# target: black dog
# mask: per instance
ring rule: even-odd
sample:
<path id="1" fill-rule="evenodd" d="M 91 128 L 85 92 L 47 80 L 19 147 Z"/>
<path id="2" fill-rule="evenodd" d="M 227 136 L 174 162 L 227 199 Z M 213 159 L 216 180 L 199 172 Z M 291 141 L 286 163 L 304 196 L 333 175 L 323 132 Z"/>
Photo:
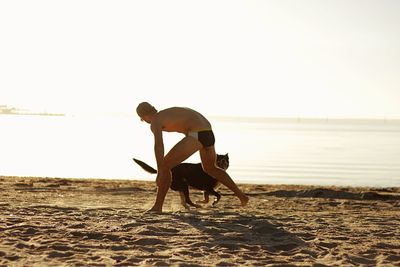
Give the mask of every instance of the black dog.
<path id="1" fill-rule="evenodd" d="M 171 169 L 172 175 L 171 189 L 180 192 L 180 194 L 182 205 L 188 208 L 187 204 L 196 207 L 201 207 L 195 204 L 190 200 L 189 193 L 189 186 L 200 190 L 204 191 L 204 201 L 201 203 L 208 203 L 210 194 L 214 195 L 216 198 L 212 204 L 213 205 L 217 204 L 222 196 L 217 192 L 215 190 L 219 183 L 216 179 L 207 174 L 203 169 L 201 163 L 181 163 Z M 225 170 L 229 167 L 229 160 L 228 153 L 224 155 L 217 155 L 217 165 L 221 168 Z M 142 161 L 134 158 L 133 160 L 139 165 L 146 171 L 154 174 L 158 171 L 156 170 Z"/>

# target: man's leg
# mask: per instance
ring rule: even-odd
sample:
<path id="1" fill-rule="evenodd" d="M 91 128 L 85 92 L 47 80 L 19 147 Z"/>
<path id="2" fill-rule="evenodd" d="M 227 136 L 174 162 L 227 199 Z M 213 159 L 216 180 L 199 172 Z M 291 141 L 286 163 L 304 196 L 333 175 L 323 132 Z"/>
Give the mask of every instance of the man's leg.
<path id="1" fill-rule="evenodd" d="M 162 212 L 162 208 L 164 201 L 166 195 L 168 191 L 171 184 L 172 177 L 170 169 L 168 169 L 166 173 L 162 176 L 159 174 L 157 174 L 156 182 L 157 188 L 157 193 L 156 200 L 153 206 L 150 210 L 151 211 Z"/>
<path id="2" fill-rule="evenodd" d="M 191 137 L 185 137 L 172 148 L 167 154 L 164 158 L 164 163 L 169 171 L 171 169 L 185 160 L 189 157 L 194 153 L 200 149 L 201 145 L 195 138 Z M 163 204 L 171 183 L 171 172 L 162 177 L 157 175 L 157 185 L 158 187 L 156 200 L 154 206 L 149 210 L 152 211 L 161 212 Z"/>
<path id="3" fill-rule="evenodd" d="M 216 157 L 215 146 L 200 149 L 200 155 L 202 163 L 203 168 L 208 174 L 216 179 L 231 190 L 238 197 L 241 202 L 242 206 L 244 206 L 248 203 L 249 199 L 237 186 L 226 171 L 216 165 Z"/>

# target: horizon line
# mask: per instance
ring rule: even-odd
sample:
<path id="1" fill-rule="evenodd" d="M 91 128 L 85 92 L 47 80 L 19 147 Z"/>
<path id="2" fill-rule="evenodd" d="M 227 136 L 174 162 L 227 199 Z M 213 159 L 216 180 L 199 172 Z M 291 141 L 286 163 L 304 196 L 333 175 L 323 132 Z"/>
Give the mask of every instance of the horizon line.
<path id="1" fill-rule="evenodd" d="M 325 121 L 334 120 L 367 120 L 390 121 L 395 121 L 400 120 L 400 116 L 329 116 L 318 116 L 306 115 L 302 116 L 298 115 L 251 115 L 237 115 L 217 114 L 213 114 L 209 113 L 207 117 L 219 119 L 257 120 L 299 120 L 297 121 L 306 120 L 327 120 Z M 51 111 L 47 109 L 41 109 L 41 111 L 37 111 L 40 109 L 34 109 L 34 110 L 23 108 L 16 107 L 0 104 L 0 107 L 12 109 L 12 112 L 3 112 L 2 113 L 0 109 L 0 115 L 52 115 L 75 116 L 118 116 L 125 117 L 136 116 L 135 112 L 117 111 L 94 111 L 96 110 L 88 111 L 56 111 Z"/>
<path id="2" fill-rule="evenodd" d="M 254 115 L 219 115 L 211 114 L 206 117 L 213 119 L 229 120 L 250 121 L 269 121 L 288 120 L 301 122 L 302 121 L 384 121 L 400 121 L 400 117 L 390 117 L 386 116 L 382 117 L 364 117 L 356 116 L 352 117 L 336 116 L 280 116 Z M 31 112 L 11 113 L 0 113 L 0 115 L 5 116 L 9 115 L 12 116 L 70 116 L 91 116 L 126 117 L 131 117 L 136 116 L 136 114 L 127 112 L 68 112 L 64 113 L 56 112 L 58 113 L 48 112 L 41 112 L 29 111 Z"/>

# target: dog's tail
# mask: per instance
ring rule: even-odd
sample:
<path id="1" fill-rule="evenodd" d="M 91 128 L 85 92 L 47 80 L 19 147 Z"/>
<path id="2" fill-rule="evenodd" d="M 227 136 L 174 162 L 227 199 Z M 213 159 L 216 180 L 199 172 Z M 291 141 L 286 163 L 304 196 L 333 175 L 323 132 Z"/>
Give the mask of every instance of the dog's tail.
<path id="1" fill-rule="evenodd" d="M 156 170 L 142 161 L 141 161 L 137 159 L 133 158 L 134 161 L 146 171 L 150 173 L 155 174 L 157 173 L 157 170 Z"/>

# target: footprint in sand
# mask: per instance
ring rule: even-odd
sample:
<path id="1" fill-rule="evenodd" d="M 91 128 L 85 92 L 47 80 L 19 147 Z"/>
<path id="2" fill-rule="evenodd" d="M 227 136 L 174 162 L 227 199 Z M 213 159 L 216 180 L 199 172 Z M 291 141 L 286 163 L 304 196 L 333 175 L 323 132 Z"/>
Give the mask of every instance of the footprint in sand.
<path id="1" fill-rule="evenodd" d="M 74 255 L 74 253 L 70 252 L 63 252 L 53 251 L 48 254 L 48 258 L 62 258 L 69 257 Z"/>
<path id="2" fill-rule="evenodd" d="M 164 241 L 157 238 L 141 238 L 133 242 L 132 243 L 136 245 L 165 245 L 166 243 Z"/>
<path id="3" fill-rule="evenodd" d="M 331 249 L 337 247 L 338 245 L 338 243 L 332 242 L 325 242 L 321 241 L 316 243 L 318 247 L 319 246 L 323 248 Z"/>

